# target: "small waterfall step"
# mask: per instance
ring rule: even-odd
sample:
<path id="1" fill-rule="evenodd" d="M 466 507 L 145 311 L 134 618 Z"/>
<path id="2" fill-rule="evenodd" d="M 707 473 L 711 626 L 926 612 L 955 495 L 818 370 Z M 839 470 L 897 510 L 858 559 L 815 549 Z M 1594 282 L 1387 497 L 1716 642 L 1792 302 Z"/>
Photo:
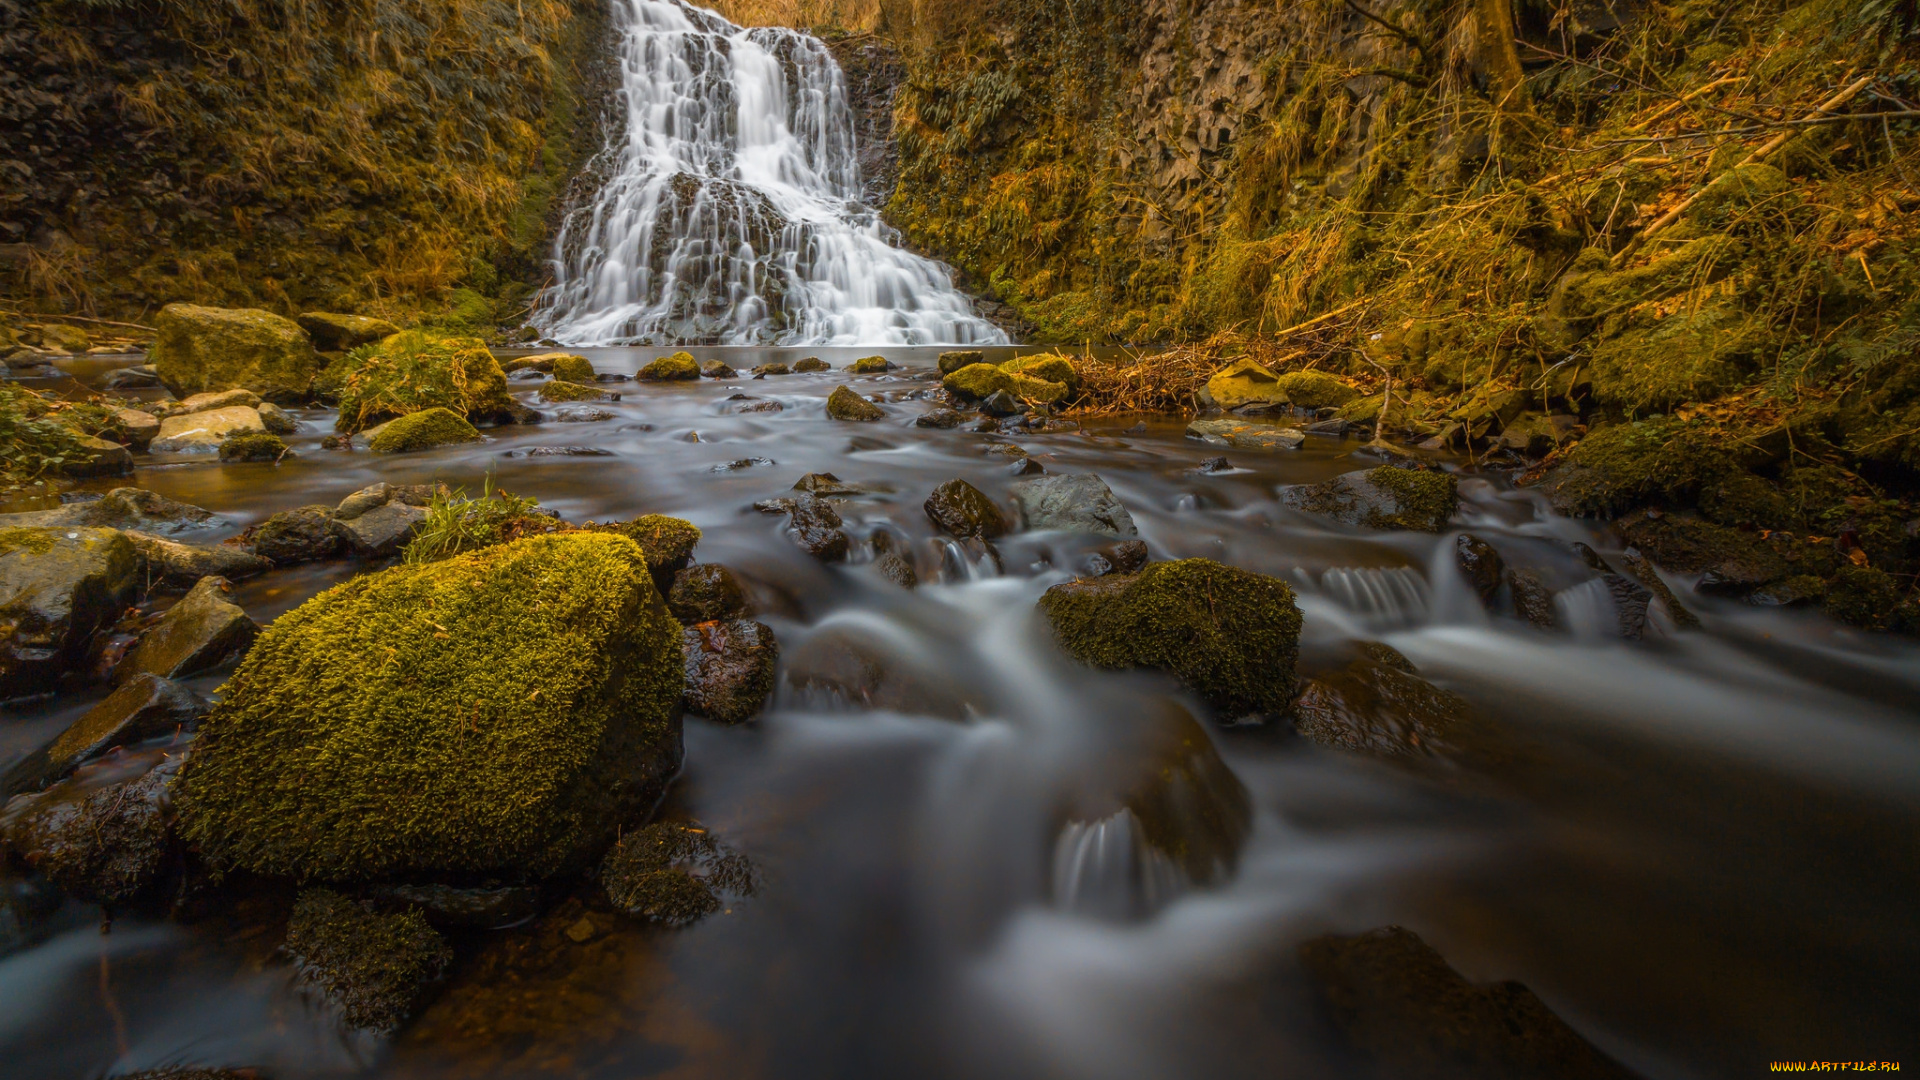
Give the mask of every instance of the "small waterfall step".
<path id="1" fill-rule="evenodd" d="M 626 124 L 600 162 L 610 178 L 589 205 L 570 216 L 555 245 L 555 281 L 536 320 L 549 336 L 567 345 L 923 345 L 1007 343 L 1007 335 L 978 315 L 943 264 L 903 250 L 875 209 L 863 203 L 853 119 L 842 71 L 824 43 L 809 35 L 781 28 L 744 29 L 682 0 L 612 0 L 619 33 Z"/>

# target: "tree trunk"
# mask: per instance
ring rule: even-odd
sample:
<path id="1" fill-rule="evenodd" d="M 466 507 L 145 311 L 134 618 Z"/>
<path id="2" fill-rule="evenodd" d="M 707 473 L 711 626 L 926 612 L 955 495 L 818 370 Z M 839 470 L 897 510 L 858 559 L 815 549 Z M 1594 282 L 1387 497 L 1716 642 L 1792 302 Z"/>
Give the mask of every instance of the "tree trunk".
<path id="1" fill-rule="evenodd" d="M 1504 111 L 1525 112 L 1529 107 L 1516 41 L 1516 33 L 1512 10 L 1512 0 L 1475 0 L 1480 61 L 1496 106 Z"/>

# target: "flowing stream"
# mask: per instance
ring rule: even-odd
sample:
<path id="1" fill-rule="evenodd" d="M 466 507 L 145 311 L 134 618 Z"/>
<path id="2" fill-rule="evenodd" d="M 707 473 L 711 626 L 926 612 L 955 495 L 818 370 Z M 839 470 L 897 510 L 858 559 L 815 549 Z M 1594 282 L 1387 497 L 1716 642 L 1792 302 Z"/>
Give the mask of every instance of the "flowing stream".
<path id="1" fill-rule="evenodd" d="M 1183 439 L 1177 420 L 1128 418 L 1050 434 L 982 434 L 913 427 L 935 386 L 931 351 L 898 350 L 902 372 L 625 387 L 600 421 L 493 430 L 487 443 L 390 458 L 322 451 L 332 415 L 312 409 L 280 466 L 157 458 L 135 482 L 225 515 L 224 525 L 187 538 L 208 543 L 277 511 L 336 500 L 375 480 L 505 487 L 578 521 L 676 513 L 705 530 L 698 558 L 735 567 L 782 644 L 780 687 L 763 721 L 734 729 L 689 720 L 687 766 L 662 813 L 708 827 L 758 868 L 758 891 L 684 931 L 655 930 L 614 917 L 582 888 L 535 925 L 459 938 L 462 962 L 438 1000 L 390 1043 L 341 1034 L 331 1013 L 297 993 L 271 921 L 242 909 L 186 924 L 123 917 L 103 936 L 99 910 L 71 903 L 38 942 L 0 959 L 0 1076 L 100 1076 L 178 1062 L 254 1067 L 279 1080 L 331 1077 L 1348 1077 L 1360 1075 L 1329 1026 L 1294 950 L 1315 934 L 1412 927 L 1474 981 L 1522 980 L 1588 1038 L 1648 1078 L 1747 1077 L 1784 1058 L 1915 1061 L 1920 1003 L 1920 656 L 1913 644 L 1852 633 L 1811 615 L 1750 609 L 1681 592 L 1707 625 L 1631 643 L 1603 635 L 1605 594 L 1573 593 L 1562 606 L 1577 632 L 1547 633 L 1483 612 L 1452 563 L 1453 535 L 1363 533 L 1284 509 L 1276 491 L 1370 465 L 1353 442 L 1317 435 L 1295 453 L 1228 452 L 1230 472 L 1196 471 L 1220 451 Z M 1056 650 L 1034 604 L 1093 544 L 1054 534 L 1010 536 L 993 559 L 938 538 L 921 505 L 935 485 L 959 476 L 1004 501 L 1012 444 L 1054 473 L 1097 472 L 1121 496 L 1157 558 L 1206 556 L 1290 580 L 1305 612 L 1304 673 L 1335 668 L 1357 640 L 1386 641 L 1472 705 L 1484 726 L 1465 754 L 1397 765 L 1319 747 L 1283 729 L 1223 729 L 1166 678 L 1083 669 Z M 1597 526 L 1552 516 L 1534 494 L 1467 472 L 1456 522 L 1565 590 L 1590 577 L 1569 543 L 1608 544 Z M 865 489 L 842 504 L 857 551 L 852 565 L 820 565 L 750 506 L 824 470 Z M 1135 795 L 1170 775 L 1201 804 L 1244 797 L 1244 828 L 1182 824 L 1206 859 L 1168 857 Z M 332 562 L 243 582 L 237 598 L 263 623 L 357 570 Z M 18 711 L 0 726 L 0 754 L 14 759 L 91 703 L 69 698 Z M 825 417 L 825 396 L 847 382 L 885 400 L 886 420 L 852 425 Z M 913 558 L 923 585 L 908 593 L 875 572 L 871 540 L 883 533 Z M 588 350 L 600 370 L 632 373 L 663 350 Z M 743 368 L 792 352 L 697 349 Z M 565 445 L 604 457 L 526 456 Z M 566 931 L 584 914 L 595 933 L 578 941 Z"/>
<path id="2" fill-rule="evenodd" d="M 808 35 L 780 28 L 743 29 L 681 0 L 612 0 L 619 33 L 624 125 L 599 163 L 608 178 L 588 207 L 570 217 L 556 241 L 553 285 L 535 321 L 553 338 L 571 345 L 682 344 L 880 345 L 995 344 L 1007 342 L 1006 334 L 975 314 L 971 301 L 953 286 L 949 268 L 899 248 L 896 236 L 864 201 L 846 80 L 825 44 Z"/>

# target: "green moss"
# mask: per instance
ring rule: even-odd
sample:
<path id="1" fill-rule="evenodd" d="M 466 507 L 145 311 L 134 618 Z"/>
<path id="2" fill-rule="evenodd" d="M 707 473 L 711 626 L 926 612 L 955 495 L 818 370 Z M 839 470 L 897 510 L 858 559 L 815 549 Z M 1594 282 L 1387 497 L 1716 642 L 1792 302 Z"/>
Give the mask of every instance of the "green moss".
<path id="1" fill-rule="evenodd" d="M 983 399 L 998 391 L 1004 390 L 1018 399 L 1039 404 L 1053 404 L 1064 400 L 1069 395 L 1069 388 L 1066 384 L 1008 372 L 1002 368 L 983 363 L 964 368 L 948 375 L 943 380 L 943 386 L 951 392 L 973 399 Z"/>
<path id="2" fill-rule="evenodd" d="M 52 550 L 55 544 L 46 530 L 37 528 L 0 528 L 0 557 L 17 550 L 22 550 L 34 555 L 43 555 Z"/>
<path id="3" fill-rule="evenodd" d="M 1050 589 L 1040 604 L 1063 648 L 1082 662 L 1105 669 L 1153 668 L 1171 672 L 1228 720 L 1251 714 L 1280 714 L 1292 701 L 1301 617 L 1291 589 L 1283 581 L 1202 559 L 1151 565 L 1139 575 L 1070 583 Z"/>
<path id="4" fill-rule="evenodd" d="M 222 442 L 219 448 L 219 459 L 224 462 L 276 462 L 291 454 L 287 445 L 279 436 L 263 432 L 253 432 L 234 435 Z"/>
<path id="5" fill-rule="evenodd" d="M 464 491 L 437 491 L 427 506 L 427 514 L 403 554 L 403 562 L 414 564 L 433 562 L 530 536 L 547 534 L 565 528 L 558 518 L 542 512 L 536 499 L 518 497 L 504 491 L 493 492 L 490 479 L 480 499 L 466 499 Z"/>
<path id="6" fill-rule="evenodd" d="M 753 891 L 753 871 L 746 859 L 717 843 L 707 831 L 661 822 L 625 836 L 603 860 L 598 873 L 602 885 L 614 906 L 635 917 L 674 926 L 690 924 L 720 909 L 723 896 L 745 896 Z"/>
<path id="7" fill-rule="evenodd" d="M 322 381 L 336 387 L 340 403 L 336 429 L 348 433 L 363 431 L 386 418 L 399 417 L 439 408 L 466 417 L 498 417 L 512 413 L 505 374 L 484 343 L 477 338 L 445 337 L 413 330 L 351 352 L 345 360 L 330 366 Z"/>
<path id="8" fill-rule="evenodd" d="M 557 377 L 542 385 L 540 391 L 540 396 L 543 401 L 554 403 L 562 403 L 586 401 L 605 401 L 611 399 L 611 394 L 596 387 L 562 380 Z"/>
<path id="9" fill-rule="evenodd" d="M 394 420 L 383 427 L 371 443 L 372 452 L 382 454 L 413 452 L 451 444 L 477 442 L 482 438 L 477 430 L 459 415 L 444 408 L 434 408 L 421 412 L 411 413 Z"/>
<path id="10" fill-rule="evenodd" d="M 829 416 L 836 420 L 858 422 L 870 422 L 884 419 L 884 411 L 848 386 L 843 385 L 835 389 L 830 395 L 826 404 L 826 410 Z"/>
<path id="11" fill-rule="evenodd" d="M 699 363 L 691 354 L 683 351 L 656 360 L 642 368 L 637 377 L 642 381 L 656 382 L 673 381 L 692 381 L 700 378 Z"/>
<path id="12" fill-rule="evenodd" d="M 1608 426 L 1593 432 L 1571 451 L 1566 462 L 1546 477 L 1545 484 L 1557 509 L 1575 515 L 1613 515 L 1651 499 L 1681 503 L 1689 502 L 1705 488 L 1745 473 L 1726 435 L 1702 425 L 1660 419 Z"/>
<path id="13" fill-rule="evenodd" d="M 655 514 L 648 515 L 626 522 L 597 526 L 598 530 L 616 533 L 631 540 L 640 546 L 651 574 L 663 595 L 671 588 L 674 577 L 691 563 L 693 554 L 702 537 L 701 530 L 685 520 Z"/>
<path id="14" fill-rule="evenodd" d="M 1892 576 L 1876 568 L 1847 566 L 1841 569 L 1826 586 L 1825 606 L 1829 614 L 1843 622 L 1869 629 L 1882 630 L 1891 629 L 1896 611 L 1900 606 L 1902 598 L 1900 586 Z"/>
<path id="15" fill-rule="evenodd" d="M 1393 513 L 1375 515 L 1376 520 L 1368 523 L 1370 527 L 1424 531 L 1438 531 L 1437 523 L 1443 523 L 1451 518 L 1458 508 L 1458 484 L 1452 476 L 1439 472 L 1382 466 L 1367 473 L 1365 478 L 1376 487 L 1392 494 L 1398 507 Z"/>
<path id="16" fill-rule="evenodd" d="M 334 891 L 317 888 L 302 891 L 293 908 L 284 949 L 298 968 L 299 978 L 336 1005 L 349 1026 L 380 1032 L 395 1031 L 423 1002 L 430 990 L 443 980 L 453 960 L 453 952 L 417 910 L 385 915 Z"/>
<path id="17" fill-rule="evenodd" d="M 1360 396 L 1359 391 L 1336 377 L 1318 371 L 1297 371 L 1280 376 L 1278 383 L 1280 390 L 1293 405 L 1310 410 L 1344 406 Z"/>
<path id="18" fill-rule="evenodd" d="M 252 309 L 225 309 L 170 303 L 155 319 L 156 336 L 148 354 L 162 381 L 179 397 L 244 388 L 270 399 L 293 400 L 306 398 L 323 365 L 306 332 L 292 321 L 268 311 Z"/>
<path id="19" fill-rule="evenodd" d="M 817 373 L 831 371 L 831 365 L 818 357 L 809 357 L 799 361 L 792 366 L 792 373 Z M 768 365 L 769 369 L 774 368 L 780 368 L 781 370 L 768 370 L 767 374 L 786 374 L 785 365 Z"/>
<path id="20" fill-rule="evenodd" d="M 849 373 L 857 375 L 870 374 L 883 374 L 892 369 L 893 365 L 884 356 L 871 356 L 854 361 L 847 369 Z"/>
<path id="21" fill-rule="evenodd" d="M 555 379 L 567 382 L 583 384 L 591 384 L 595 383 L 596 374 L 590 362 L 584 357 L 568 354 L 561 354 L 551 357 L 552 365 L 549 370 Z"/>
<path id="22" fill-rule="evenodd" d="M 1070 361 L 1063 356 L 1053 355 L 1041 355 L 1015 359 L 1000 366 L 1000 370 L 1009 374 L 1018 374 L 1049 382 L 1065 384 L 1071 391 L 1079 386 L 1079 378 Z"/>
<path id="23" fill-rule="evenodd" d="M 677 763 L 682 661 L 679 632 L 653 585 L 642 550 L 621 536 L 572 533 L 533 538 L 440 562 L 402 566 L 340 584 L 273 622 L 259 637 L 206 722 L 178 788 L 182 834 L 215 864 L 276 876 L 341 881 L 466 874 L 533 880 L 585 865 L 633 814 L 650 806 Z"/>

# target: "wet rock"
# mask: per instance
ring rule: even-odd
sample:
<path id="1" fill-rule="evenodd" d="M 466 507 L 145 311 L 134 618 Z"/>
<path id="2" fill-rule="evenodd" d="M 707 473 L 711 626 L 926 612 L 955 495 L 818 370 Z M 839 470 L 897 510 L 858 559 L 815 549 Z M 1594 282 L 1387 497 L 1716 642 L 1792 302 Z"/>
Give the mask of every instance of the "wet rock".
<path id="1" fill-rule="evenodd" d="M 275 435 L 262 432 L 236 434 L 227 438 L 218 446 L 218 455 L 221 462 L 236 463 L 276 463 L 292 454 L 286 443 Z"/>
<path id="2" fill-rule="evenodd" d="M 869 422 L 884 419 L 885 413 L 881 408 L 863 398 L 849 387 L 841 386 L 834 390 L 827 401 L 827 414 L 835 420 L 862 422 Z"/>
<path id="3" fill-rule="evenodd" d="M 801 360 L 793 365 L 793 372 L 802 374 L 809 373 L 821 373 L 831 371 L 831 365 L 818 357 L 810 357 Z"/>
<path id="4" fill-rule="evenodd" d="M 563 404 L 581 402 L 609 402 L 622 400 L 621 394 L 603 390 L 590 386 L 556 378 L 542 385 L 538 395 L 541 402 L 551 404 Z M 698 378 L 697 371 L 694 378 Z"/>
<path id="5" fill-rule="evenodd" d="M 264 400 L 257 394 L 247 389 L 234 389 L 225 391 L 195 394 L 180 400 L 155 403 L 144 407 L 158 418 L 163 420 L 188 415 L 231 408 L 252 408 L 258 410 Z"/>
<path id="6" fill-rule="evenodd" d="M 609 458 L 617 456 L 614 452 L 603 448 L 583 446 L 543 446 L 509 451 L 502 457 L 521 460 L 531 459 L 568 458 Z"/>
<path id="7" fill-rule="evenodd" d="M 160 431 L 150 446 L 151 451 L 157 453 L 216 453 L 223 442 L 235 435 L 266 433 L 265 425 L 256 409 L 244 405 L 168 417 L 162 421 Z"/>
<path id="8" fill-rule="evenodd" d="M 588 423 L 609 421 L 617 418 L 617 414 L 608 410 L 590 407 L 570 407 L 556 410 L 551 416 L 555 423 Z"/>
<path id="9" fill-rule="evenodd" d="M 365 316 L 315 312 L 309 312 L 298 315 L 295 321 L 309 336 L 318 349 L 327 352 L 344 352 L 381 341 L 385 338 L 400 333 L 400 328 L 385 320 Z"/>
<path id="10" fill-rule="evenodd" d="M 1627 546 L 1637 548 L 1660 566 L 1677 573 L 1702 575 L 1694 589 L 1704 594 L 1741 597 L 1766 584 L 1790 576 L 1793 567 L 1772 548 L 1749 533 L 1671 514 L 1654 515 L 1642 512 L 1617 521 L 1614 528 Z"/>
<path id="11" fill-rule="evenodd" d="M 115 420 L 126 433 L 129 447 L 137 452 L 147 451 L 159 433 L 162 425 L 160 420 L 149 413 L 139 410 L 122 408 L 115 411 Z"/>
<path id="12" fill-rule="evenodd" d="M 169 499 L 156 493 L 136 488 L 116 488 L 102 498 L 66 504 L 56 509 L 0 516 L 0 529 L 23 527 L 46 528 L 108 528 L 160 534 L 172 534 L 196 527 L 217 525 L 220 520 L 210 511 Z"/>
<path id="13" fill-rule="evenodd" d="M 1700 628 L 1700 619 L 1680 602 L 1653 566 L 1637 549 L 1629 547 L 1623 554 L 1623 559 L 1633 577 L 1658 599 L 1675 625 L 1683 629 Z"/>
<path id="14" fill-rule="evenodd" d="M 1556 609 L 1551 590 L 1537 572 L 1529 569 L 1509 569 L 1506 578 L 1516 615 L 1524 621 L 1540 629 L 1551 630 L 1557 625 Z"/>
<path id="15" fill-rule="evenodd" d="M 970 708 L 984 706 L 974 689 L 962 683 L 936 658 L 915 654 L 873 628 L 849 626 L 814 632 L 785 652 L 782 676 L 790 692 L 811 706 L 831 710 L 875 710 L 940 717 L 957 721 L 966 719 Z"/>
<path id="16" fill-rule="evenodd" d="M 783 376 L 791 374 L 789 366 L 783 363 L 768 363 L 752 369 L 752 374 L 757 378 L 769 376 Z"/>
<path id="17" fill-rule="evenodd" d="M 792 540 L 810 554 L 824 562 L 842 562 L 846 560 L 850 547 L 849 537 L 842 529 L 844 522 L 827 500 L 811 495 L 804 495 L 792 502 L 787 533 Z"/>
<path id="18" fill-rule="evenodd" d="M 1470 707 L 1463 699 L 1420 678 L 1396 651 L 1388 659 L 1364 655 L 1343 669 L 1303 681 L 1293 705 L 1295 729 L 1305 738 L 1328 747 L 1380 757 L 1414 757 L 1443 755 L 1456 750 L 1463 729 L 1473 721 Z"/>
<path id="19" fill-rule="evenodd" d="M 985 363 L 984 352 L 971 350 L 943 352 L 938 358 L 938 370 L 943 377 L 968 367 Z"/>
<path id="20" fill-rule="evenodd" d="M 1055 530 L 1130 538 L 1138 535 L 1138 529 L 1128 512 L 1111 490 L 1096 474 L 1078 474 L 1063 476 L 1050 476 L 1021 482 L 1012 486 L 1011 491 L 1027 528 L 1034 530 Z"/>
<path id="21" fill-rule="evenodd" d="M 1196 420 L 1186 429 L 1186 437 L 1217 446 L 1257 450 L 1295 450 L 1305 443 L 1305 435 L 1297 429 L 1230 419 L 1215 420 Z"/>
<path id="22" fill-rule="evenodd" d="M 336 434 L 324 437 L 321 444 L 323 450 L 338 452 L 351 452 L 353 448 L 353 436 Z"/>
<path id="23" fill-rule="evenodd" d="M 1150 668 L 1169 671 L 1228 720 L 1283 713 L 1295 698 L 1294 673 L 1302 618 L 1291 590 L 1283 581 L 1202 559 L 1150 565 L 1139 574 L 1065 583 L 1048 590 L 1039 606 L 1051 621 L 1056 639 L 1067 652 L 1090 666 L 1109 669 Z"/>
<path id="24" fill-rule="evenodd" d="M 706 830 L 670 823 L 657 823 L 625 836 L 601 862 L 598 877 L 612 905 L 632 917 L 669 926 L 686 926 L 720 910 L 724 901 L 751 895 L 755 884 L 751 865 L 744 857 L 717 842 Z"/>
<path id="25" fill-rule="evenodd" d="M 595 374 L 593 381 L 599 384 L 623 383 L 633 381 L 631 376 L 619 373 L 603 373 Z"/>
<path id="26" fill-rule="evenodd" d="M 1136 574 L 1147 566 L 1150 553 L 1144 541 L 1134 540 L 1111 546 L 1089 554 L 1082 561 L 1080 567 L 1083 577 L 1101 577 Z"/>
<path id="27" fill-rule="evenodd" d="M 879 554 L 874 563 L 875 572 L 898 587 L 910 591 L 918 588 L 919 578 L 912 562 L 903 554 L 897 551 L 888 550 Z"/>
<path id="28" fill-rule="evenodd" d="M 66 777 L 77 767 L 120 747 L 167 735 L 183 728 L 192 728 L 211 706 L 195 692 L 169 680 L 142 674 L 127 681 L 59 735 L 7 770 L 0 782 L 0 799 L 37 789 Z"/>
<path id="29" fill-rule="evenodd" d="M 237 605 L 230 601 L 231 584 L 221 577 L 204 577 L 183 599 L 165 612 L 116 671 L 116 679 L 148 675 L 171 679 L 181 678 L 217 668 L 248 649 L 261 628 Z"/>
<path id="30" fill-rule="evenodd" d="M 854 496 L 868 493 L 869 489 L 861 485 L 844 482 L 833 473 L 815 473 L 803 476 L 791 490 L 825 497 L 841 497 Z"/>
<path id="31" fill-rule="evenodd" d="M 369 560 L 380 560 L 398 556 L 423 526 L 428 515 L 426 509 L 396 499 L 345 520 L 336 517 L 333 523 L 334 530 L 354 557 Z"/>
<path id="32" fill-rule="evenodd" d="M 1904 588 L 1892 575 L 1873 567 L 1843 566 L 1826 587 L 1825 608 L 1829 615 L 1847 624 L 1873 630 L 1892 630 L 1897 610 L 1901 605 Z"/>
<path id="33" fill-rule="evenodd" d="M 685 706 L 690 713 L 724 724 L 743 723 L 759 715 L 771 695 L 780 650 L 770 628 L 755 621 L 707 621 L 686 627 L 682 635 L 685 658 Z"/>
<path id="34" fill-rule="evenodd" d="M 265 875 L 336 881 L 427 880 L 485 877 L 518 884 L 585 867 L 623 825 L 654 804 L 682 761 L 679 703 L 684 683 L 680 631 L 654 587 L 646 557 L 633 543 L 603 533 L 582 531 L 527 538 L 456 559 L 387 569 L 326 592 L 276 620 L 260 635 L 205 722 L 180 788 L 182 832 L 211 864 Z M 308 768 L 317 755 L 330 762 L 326 770 Z"/>
<path id="35" fill-rule="evenodd" d="M 1644 637 L 1649 625 L 1648 616 L 1653 593 L 1638 582 L 1619 574 L 1608 573 L 1600 578 L 1613 605 L 1617 620 L 1617 632 L 1624 640 L 1637 641 Z"/>
<path id="36" fill-rule="evenodd" d="M 1459 506 L 1455 478 L 1443 473 L 1383 466 L 1369 471 L 1348 473 L 1320 485 L 1288 487 L 1282 494 L 1282 504 L 1305 512 L 1326 516 L 1347 524 L 1364 528 L 1440 532 Z"/>
<path id="37" fill-rule="evenodd" d="M 727 472 L 742 471 L 754 468 L 771 467 L 777 464 L 772 459 L 756 457 L 735 460 L 715 467 L 709 471 L 716 472 Z"/>
<path id="38" fill-rule="evenodd" d="M 325 888 L 303 890 L 294 906 L 283 950 L 295 965 L 300 982 L 339 1009 L 343 1020 L 352 1027 L 382 1033 L 393 1032 L 423 1004 L 445 977 L 453 959 L 453 951 L 417 910 L 385 915 L 362 902 Z"/>
<path id="39" fill-rule="evenodd" d="M 738 372 L 733 368 L 722 361 L 716 360 L 709 360 L 700 364 L 700 373 L 702 377 L 713 379 L 730 379 L 738 377 Z"/>
<path id="40" fill-rule="evenodd" d="M 1825 598 L 1827 584 L 1820 578 L 1809 575 L 1796 575 L 1769 583 L 1752 591 L 1746 598 L 1746 603 L 1758 607 L 1796 607 L 1819 603 Z"/>
<path id="41" fill-rule="evenodd" d="M 441 446 L 482 441 L 482 435 L 463 417 L 447 409 L 438 407 L 400 417 L 384 425 L 371 437 L 370 448 L 375 454 L 391 454 L 417 452 Z"/>
<path id="42" fill-rule="evenodd" d="M 1235 471 L 1226 457 L 1216 457 L 1204 460 L 1195 471 L 1207 475 L 1216 475 Z"/>
<path id="43" fill-rule="evenodd" d="M 332 559 L 340 556 L 343 544 L 334 524 L 331 509 L 323 506 L 309 506 L 273 515 L 266 521 L 249 528 L 236 540 L 227 543 L 243 547 L 279 566 Z"/>
<path id="44" fill-rule="evenodd" d="M 1337 418 L 1328 420 L 1316 421 L 1305 425 L 1302 430 L 1309 434 L 1332 435 L 1337 436 L 1344 435 L 1353 427 L 1352 423 L 1346 420 Z"/>
<path id="45" fill-rule="evenodd" d="M 367 896 L 385 908 L 418 909 L 432 925 L 442 928 L 496 930 L 521 925 L 538 915 L 543 900 L 540 887 L 502 885 L 467 887 L 430 883 L 426 884 L 380 884 L 367 889 Z"/>
<path id="46" fill-rule="evenodd" d="M 967 415 L 952 409 L 938 408 L 915 419 L 915 427 L 938 430 L 950 430 L 964 424 L 968 419 Z"/>
<path id="47" fill-rule="evenodd" d="M 785 406 L 779 401 L 755 401 L 737 406 L 732 410 L 737 414 L 745 415 L 778 413 L 785 411 Z"/>
<path id="48" fill-rule="evenodd" d="M 156 338 L 148 354 L 162 381 L 178 397 L 243 388 L 273 400 L 293 401 L 306 398 L 325 363 L 315 350 L 307 333 L 292 321 L 262 310 L 232 310 L 171 303 L 155 319 Z"/>
<path id="49" fill-rule="evenodd" d="M 381 481 L 346 496 L 331 514 L 336 521 L 353 521 L 370 512 L 393 503 L 418 508 L 428 507 L 434 498 L 448 493 L 444 486 L 435 484 L 409 485 L 395 485 Z"/>
<path id="50" fill-rule="evenodd" d="M 750 608 L 745 589 L 738 576 L 729 568 L 715 563 L 685 568 L 675 576 L 669 595 L 669 606 L 675 618 L 684 625 L 730 620 L 750 614 Z"/>
<path id="51" fill-rule="evenodd" d="M 1028 406 L 1005 390 L 996 390 L 980 401 L 980 411 L 989 416 L 1003 418 L 1021 416 L 1028 412 Z"/>
<path id="52" fill-rule="evenodd" d="M 937 527 L 956 537 L 990 540 L 1007 534 L 1010 530 L 1004 514 L 990 498 L 964 480 L 956 479 L 939 485 L 924 503 L 925 512 Z"/>
<path id="53" fill-rule="evenodd" d="M 71 897 L 112 909 L 132 902 L 148 893 L 168 867 L 174 855 L 172 787 L 186 754 L 170 756 L 142 776 L 97 788 L 70 779 L 39 793 L 17 796 L 5 810 L 8 846 L 28 865 L 44 875 Z"/>
<path id="54" fill-rule="evenodd" d="M 128 448 L 110 440 L 82 435 L 78 440 L 73 455 L 62 462 L 58 469 L 61 476 L 76 479 L 131 475 L 133 469 L 132 455 Z"/>
<path id="55" fill-rule="evenodd" d="M 154 388 L 161 384 L 157 371 L 150 365 L 138 365 L 116 370 L 107 374 L 100 384 L 103 390 L 113 391 Z"/>
<path id="56" fill-rule="evenodd" d="M 269 402 L 263 403 L 257 408 L 264 426 L 269 433 L 283 436 L 297 433 L 299 425 L 292 416 L 279 406 Z"/>
<path id="57" fill-rule="evenodd" d="M 640 370 L 638 377 L 642 382 L 690 381 L 699 379 L 702 374 L 700 365 L 691 354 L 683 351 L 654 361 Z"/>
<path id="58" fill-rule="evenodd" d="M 1489 605 L 1493 603 L 1505 576 L 1505 563 L 1497 550 L 1486 541 L 1470 533 L 1463 533 L 1455 539 L 1456 564 L 1483 603 Z"/>
<path id="59" fill-rule="evenodd" d="M 45 529 L 0 527 L 0 699 L 47 688 L 63 673 L 82 663 L 95 632 L 117 620 L 140 584 L 138 550 L 124 534 L 103 528 Z"/>
<path id="60" fill-rule="evenodd" d="M 1299 947 L 1301 960 L 1318 985 L 1334 1022 L 1354 1047 L 1388 1075 L 1409 1080 L 1630 1080 L 1632 1074 L 1606 1057 L 1561 1020 L 1525 986 L 1514 981 L 1479 987 L 1468 982 L 1418 936 L 1398 926 L 1357 935 L 1321 937 Z"/>
<path id="61" fill-rule="evenodd" d="M 694 552 L 702 537 L 701 531 L 686 520 L 657 514 L 643 516 L 628 522 L 599 526 L 599 530 L 615 532 L 635 542 L 640 548 L 659 595 L 663 598 L 668 594 L 677 575 L 692 564 Z"/>

